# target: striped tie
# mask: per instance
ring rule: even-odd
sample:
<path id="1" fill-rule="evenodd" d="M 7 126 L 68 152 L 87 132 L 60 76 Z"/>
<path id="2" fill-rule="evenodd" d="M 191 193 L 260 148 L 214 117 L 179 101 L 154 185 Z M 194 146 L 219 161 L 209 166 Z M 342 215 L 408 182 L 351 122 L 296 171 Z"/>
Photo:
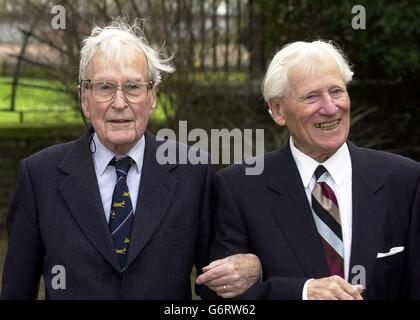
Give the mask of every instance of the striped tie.
<path id="1" fill-rule="evenodd" d="M 115 250 L 122 272 L 126 266 L 126 261 L 130 240 L 132 224 L 133 224 L 133 210 L 130 195 L 127 184 L 126 179 L 129 170 L 133 162 L 133 161 L 130 157 L 126 157 L 119 160 L 115 158 L 111 160 L 110 165 L 114 165 L 116 170 L 117 178 L 113 194 L 112 201 L 111 212 L 109 222 L 110 231 L 114 242 Z"/>
<path id="2" fill-rule="evenodd" d="M 315 170 L 316 184 L 312 192 L 312 208 L 315 221 L 322 245 L 325 253 L 330 275 L 338 275 L 344 278 L 343 260 L 344 254 L 344 250 L 340 217 L 338 202 L 333 191 L 325 181 L 328 174 L 327 170 L 321 165 Z"/>

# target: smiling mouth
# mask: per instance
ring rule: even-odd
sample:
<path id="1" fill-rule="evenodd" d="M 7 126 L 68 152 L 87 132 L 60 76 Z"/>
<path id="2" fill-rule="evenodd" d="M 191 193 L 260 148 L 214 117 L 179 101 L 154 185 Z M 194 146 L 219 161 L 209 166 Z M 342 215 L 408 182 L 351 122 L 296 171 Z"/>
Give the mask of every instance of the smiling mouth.
<path id="1" fill-rule="evenodd" d="M 340 122 L 340 119 L 338 119 L 333 121 L 327 122 L 323 122 L 317 123 L 316 122 L 315 127 L 322 130 L 330 130 L 336 128 Z"/>
<path id="2" fill-rule="evenodd" d="M 121 119 L 123 120 L 110 120 L 108 121 L 114 124 L 122 124 L 131 122 L 131 120 L 125 120 Z"/>

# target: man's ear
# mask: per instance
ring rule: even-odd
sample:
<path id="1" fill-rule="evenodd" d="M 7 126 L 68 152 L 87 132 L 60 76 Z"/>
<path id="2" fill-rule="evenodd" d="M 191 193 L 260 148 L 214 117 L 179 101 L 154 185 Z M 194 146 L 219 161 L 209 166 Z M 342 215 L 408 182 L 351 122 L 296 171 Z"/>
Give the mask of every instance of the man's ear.
<path id="1" fill-rule="evenodd" d="M 278 125 L 283 126 L 286 124 L 285 117 L 284 119 L 283 112 L 283 102 L 279 99 L 273 99 L 268 102 L 269 110 L 269 112 L 273 119 Z"/>
<path id="2" fill-rule="evenodd" d="M 77 89 L 80 103 L 80 107 L 82 112 L 86 118 L 90 118 L 90 114 L 89 110 L 87 106 L 87 103 L 86 98 L 84 94 L 82 94 L 82 89 L 80 85 L 78 85 Z"/>
<path id="3" fill-rule="evenodd" d="M 157 94 L 158 88 L 156 84 L 155 84 L 152 89 L 150 89 L 149 93 L 149 97 L 150 101 L 149 102 L 151 105 L 150 115 L 154 113 L 156 109 L 157 103 Z"/>

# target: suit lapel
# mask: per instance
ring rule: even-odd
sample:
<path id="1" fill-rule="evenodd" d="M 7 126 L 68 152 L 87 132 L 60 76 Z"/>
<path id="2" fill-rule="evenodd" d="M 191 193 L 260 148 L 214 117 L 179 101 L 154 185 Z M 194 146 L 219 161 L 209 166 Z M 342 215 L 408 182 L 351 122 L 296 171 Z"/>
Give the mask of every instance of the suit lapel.
<path id="1" fill-rule="evenodd" d="M 145 136 L 146 141 L 141 183 L 136 207 L 136 211 L 132 233 L 132 239 L 127 260 L 127 268 L 137 256 L 151 238 L 154 233 L 165 216 L 175 194 L 178 183 L 177 179 L 169 171 L 176 165 L 170 164 L 160 165 L 156 159 L 156 152 L 159 145 L 163 143 L 157 141 L 155 136 L 146 131 Z"/>
<path id="2" fill-rule="evenodd" d="M 376 261 L 376 254 L 379 248 L 379 242 L 382 234 L 383 226 L 387 211 L 380 200 L 378 195 L 385 184 L 385 179 L 372 163 L 369 160 L 362 150 L 351 143 L 348 143 L 350 153 L 352 161 L 352 169 L 353 177 L 352 184 L 353 202 L 352 214 L 353 212 L 352 231 L 352 244 L 349 275 L 349 283 L 353 276 L 357 275 L 356 270 L 352 275 L 352 267 L 357 265 L 365 268 L 366 272 L 366 285 L 368 285 L 372 270 L 372 268 Z"/>
<path id="3" fill-rule="evenodd" d="M 59 169 L 68 174 L 63 183 L 58 187 L 72 214 L 85 235 L 104 257 L 118 272 L 120 268 L 115 253 L 113 243 L 106 220 L 101 200 L 91 153 L 89 146 L 89 133 L 86 133 L 77 140 L 59 165 Z"/>
<path id="4" fill-rule="evenodd" d="M 277 193 L 273 206 L 272 213 L 279 226 L 286 238 L 295 255 L 306 275 L 313 277 L 323 277 L 328 275 L 328 269 L 312 213 L 307 198 L 298 169 L 291 154 L 289 144 L 277 152 L 271 160 L 266 166 L 265 172 L 269 172 L 268 184 L 268 188 Z"/>

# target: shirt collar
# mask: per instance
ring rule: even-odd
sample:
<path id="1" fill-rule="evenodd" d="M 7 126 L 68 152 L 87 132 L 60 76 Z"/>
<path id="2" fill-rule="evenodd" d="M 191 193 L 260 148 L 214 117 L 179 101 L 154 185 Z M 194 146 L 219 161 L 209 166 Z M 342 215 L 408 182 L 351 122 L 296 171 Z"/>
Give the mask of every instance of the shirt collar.
<path id="1" fill-rule="evenodd" d="M 318 166 L 322 164 L 326 168 L 334 182 L 336 184 L 340 187 L 343 182 L 346 174 L 346 168 L 351 167 L 351 161 L 350 154 L 348 148 L 347 143 L 345 143 L 337 150 L 335 154 L 322 163 L 320 163 L 305 154 L 298 149 L 294 145 L 292 137 L 290 137 L 290 147 L 292 155 L 295 161 L 302 179 L 303 184 L 305 188 L 309 188 L 308 187 L 315 170 Z"/>
<path id="2" fill-rule="evenodd" d="M 98 137 L 95 131 L 93 138 L 92 144 L 95 142 L 96 150 L 93 154 L 94 160 L 97 168 L 101 176 L 102 176 L 105 170 L 109 163 L 116 155 L 116 154 L 109 149 L 104 145 L 102 143 Z M 133 166 L 135 167 L 138 173 L 141 171 L 143 163 L 145 146 L 145 139 L 143 135 L 135 145 L 128 151 L 126 155 L 131 157 L 134 162 Z M 95 148 L 92 149 L 95 150 Z"/>

